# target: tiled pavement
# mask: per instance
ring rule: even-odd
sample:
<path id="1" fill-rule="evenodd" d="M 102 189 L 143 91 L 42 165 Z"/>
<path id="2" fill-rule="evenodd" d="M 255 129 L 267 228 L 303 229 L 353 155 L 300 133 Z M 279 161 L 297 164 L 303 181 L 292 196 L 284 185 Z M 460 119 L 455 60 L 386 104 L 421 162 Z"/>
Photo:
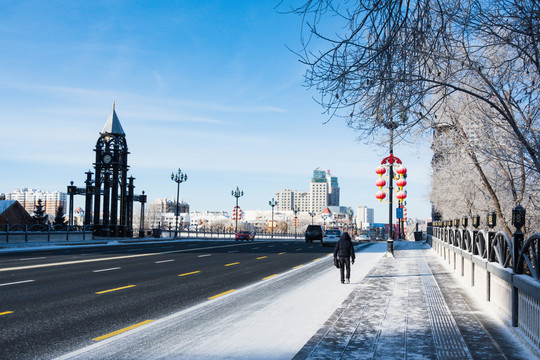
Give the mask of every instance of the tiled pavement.
<path id="1" fill-rule="evenodd" d="M 321 328 L 304 346 L 293 359 L 483 359 L 533 359 L 537 358 L 493 314 L 488 307 L 475 300 L 452 275 L 435 253 L 424 242 L 395 242 L 395 257 L 383 257 Z"/>

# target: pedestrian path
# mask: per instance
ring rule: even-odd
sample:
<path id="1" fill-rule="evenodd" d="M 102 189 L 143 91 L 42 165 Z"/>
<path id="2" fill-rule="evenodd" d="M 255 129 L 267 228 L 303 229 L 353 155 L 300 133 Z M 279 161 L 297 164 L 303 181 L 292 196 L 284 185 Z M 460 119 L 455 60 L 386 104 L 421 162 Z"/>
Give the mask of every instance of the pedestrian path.
<path id="1" fill-rule="evenodd" d="M 295 356 L 294 360 L 307 359 L 439 359 L 538 359 L 492 312 L 489 307 L 474 298 L 459 282 L 424 242 L 395 242 L 395 257 L 383 257 L 320 329 Z"/>

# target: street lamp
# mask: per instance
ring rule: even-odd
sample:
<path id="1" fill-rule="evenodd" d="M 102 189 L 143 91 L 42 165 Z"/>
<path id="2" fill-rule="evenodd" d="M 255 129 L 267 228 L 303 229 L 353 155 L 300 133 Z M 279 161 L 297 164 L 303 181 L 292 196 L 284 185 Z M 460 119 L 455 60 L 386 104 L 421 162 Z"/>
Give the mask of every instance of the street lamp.
<path id="1" fill-rule="evenodd" d="M 172 173 L 171 176 L 171 180 L 177 183 L 177 190 L 176 215 L 176 223 L 174 239 L 175 238 L 177 237 L 178 227 L 179 207 L 179 189 L 180 183 L 181 183 L 187 180 L 187 174 L 181 172 L 181 170 L 179 167 L 177 174 Z"/>
<path id="2" fill-rule="evenodd" d="M 314 212 L 309 212 L 308 214 L 311 216 L 312 220 L 312 224 L 313 226 L 313 222 L 314 216 L 317 214 Z"/>
<path id="3" fill-rule="evenodd" d="M 299 210 L 296 206 L 293 211 L 295 216 L 294 218 L 295 234 L 295 240 L 297 237 L 297 229 L 298 221 L 297 214 L 299 211 Z"/>
<path id="4" fill-rule="evenodd" d="M 244 195 L 243 191 L 240 190 L 238 186 L 237 186 L 236 190 L 232 190 L 230 194 L 236 198 L 236 204 L 235 208 L 236 212 L 235 221 L 235 235 L 237 232 L 238 212 L 238 198 Z"/>
<path id="5" fill-rule="evenodd" d="M 275 200 L 273 197 L 271 201 L 269 201 L 269 205 L 271 206 L 272 210 L 271 226 L 272 230 L 271 233 L 271 237 L 273 240 L 274 234 L 274 207 L 278 204 Z"/>

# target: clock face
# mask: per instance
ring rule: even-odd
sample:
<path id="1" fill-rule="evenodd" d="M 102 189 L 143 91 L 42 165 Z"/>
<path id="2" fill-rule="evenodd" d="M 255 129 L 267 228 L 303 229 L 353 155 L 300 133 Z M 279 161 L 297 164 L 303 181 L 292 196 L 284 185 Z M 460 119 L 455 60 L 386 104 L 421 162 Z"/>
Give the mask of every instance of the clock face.
<path id="1" fill-rule="evenodd" d="M 104 154 L 103 161 L 106 165 L 107 164 L 111 162 L 112 158 L 110 154 L 106 154 L 105 156 Z"/>

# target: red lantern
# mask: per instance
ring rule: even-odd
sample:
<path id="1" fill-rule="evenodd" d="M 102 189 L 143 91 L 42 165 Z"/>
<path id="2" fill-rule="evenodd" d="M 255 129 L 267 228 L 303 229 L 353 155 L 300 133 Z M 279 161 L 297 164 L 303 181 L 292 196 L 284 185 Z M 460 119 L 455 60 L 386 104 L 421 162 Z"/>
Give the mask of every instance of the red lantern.
<path id="1" fill-rule="evenodd" d="M 385 167 L 381 166 L 378 166 L 375 170 L 376 173 L 381 177 L 382 177 L 382 175 L 386 173 L 386 171 Z"/>
<path id="2" fill-rule="evenodd" d="M 407 195 L 404 191 L 400 191 L 396 194 L 396 198 L 402 201 L 403 200 L 407 197 Z"/>
<path id="3" fill-rule="evenodd" d="M 382 186 L 383 188 L 386 184 L 386 181 L 381 178 L 376 181 L 376 186 L 379 187 L 380 190 L 382 190 Z"/>
<path id="4" fill-rule="evenodd" d="M 396 169 L 396 173 L 400 175 L 401 176 L 405 175 L 407 173 L 407 169 L 403 166 L 401 166 Z"/>
<path id="5" fill-rule="evenodd" d="M 382 200 L 386 197 L 386 193 L 382 191 L 378 191 L 375 195 L 376 198 L 379 199 L 380 202 L 382 202 Z"/>
<path id="6" fill-rule="evenodd" d="M 399 179 L 396 183 L 396 184 L 400 189 L 407 185 L 407 181 L 404 179 Z"/>

